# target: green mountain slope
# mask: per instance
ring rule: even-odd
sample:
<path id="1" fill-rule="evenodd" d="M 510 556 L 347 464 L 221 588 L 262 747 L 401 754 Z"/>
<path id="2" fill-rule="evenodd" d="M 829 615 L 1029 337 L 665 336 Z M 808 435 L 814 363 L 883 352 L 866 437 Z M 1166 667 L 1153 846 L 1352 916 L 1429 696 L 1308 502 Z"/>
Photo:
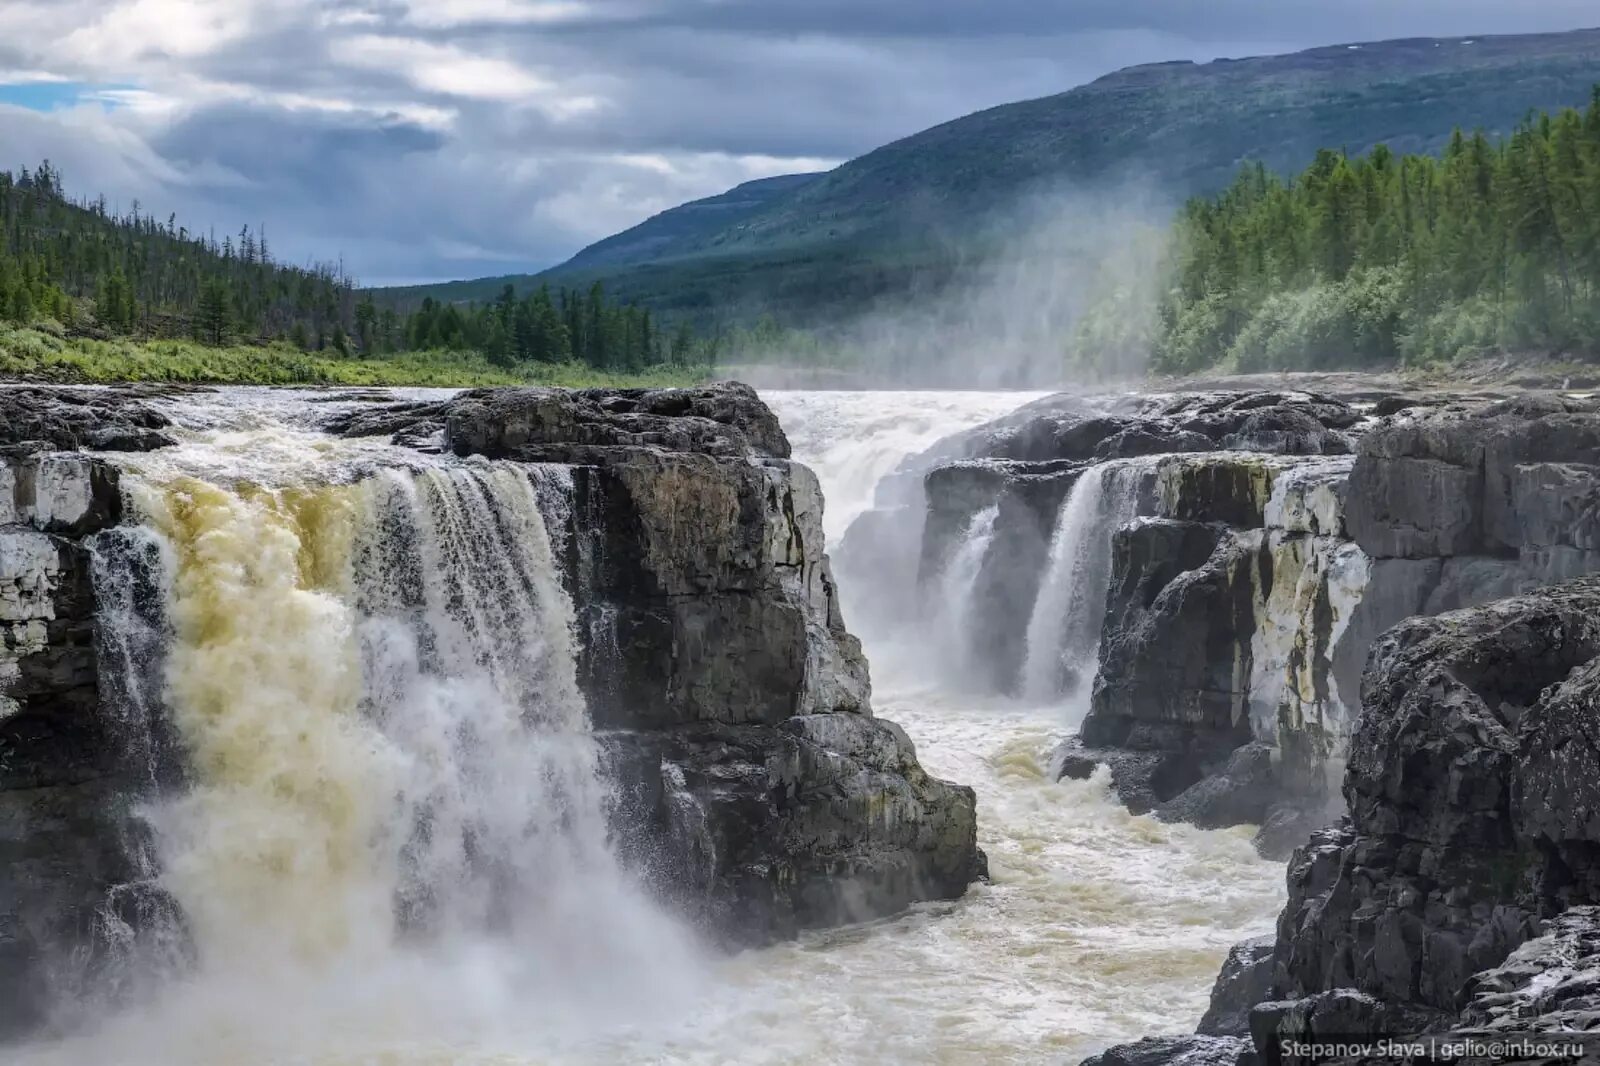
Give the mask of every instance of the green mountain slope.
<path id="1" fill-rule="evenodd" d="M 648 261 L 686 247 L 733 227 L 819 178 L 819 173 L 780 176 L 747 182 L 719 195 L 690 202 L 663 212 L 634 227 L 586 247 L 564 265 L 566 269 L 608 268 Z"/>
<path id="2" fill-rule="evenodd" d="M 1007 239 L 1009 217 L 1020 199 L 1064 189 L 1135 181 L 1173 200 L 1221 188 L 1244 160 L 1262 160 L 1273 169 L 1290 173 L 1306 165 L 1320 147 L 1335 146 L 1356 154 L 1382 142 L 1402 152 L 1436 152 L 1456 127 L 1506 134 L 1528 111 L 1583 104 L 1600 78 L 1600 29 L 1555 34 L 1394 41 L 1324 47 L 1290 55 L 1132 67 L 1059 95 L 988 109 L 895 142 L 785 191 L 716 227 L 667 220 L 673 211 L 590 248 L 544 275 L 575 285 L 603 279 L 613 296 L 643 302 L 668 315 L 735 320 L 766 312 L 798 325 L 816 325 L 913 289 L 935 289 L 959 277 L 964 264 Z M 390 298 L 484 299 L 506 278 L 390 294 Z"/>
<path id="3" fill-rule="evenodd" d="M 605 272 L 651 260 L 693 245 L 697 240 L 735 225 L 822 175 L 807 173 L 752 180 L 725 192 L 668 209 L 627 230 L 587 246 L 556 270 L 568 275 L 594 271 Z M 530 275 L 509 275 L 432 285 L 397 287 L 379 290 L 390 304 L 408 312 L 415 310 L 425 296 L 448 302 L 485 302 L 496 297 L 508 282 L 524 292 L 535 284 Z"/>

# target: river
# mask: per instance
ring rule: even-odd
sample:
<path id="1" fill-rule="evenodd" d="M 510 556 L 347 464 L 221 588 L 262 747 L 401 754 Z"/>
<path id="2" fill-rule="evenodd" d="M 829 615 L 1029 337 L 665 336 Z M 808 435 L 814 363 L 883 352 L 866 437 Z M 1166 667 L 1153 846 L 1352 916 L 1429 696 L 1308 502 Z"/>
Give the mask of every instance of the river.
<path id="1" fill-rule="evenodd" d="M 377 589 L 387 573 L 360 547 L 378 523 L 422 544 L 473 531 L 466 498 L 503 498 L 525 533 L 502 546 L 549 570 L 542 517 L 560 485 L 447 466 L 427 473 L 420 502 L 379 478 L 274 498 L 212 486 L 222 471 L 293 484 L 295 471 L 327 462 L 375 463 L 380 448 L 321 440 L 295 419 L 296 396 L 238 391 L 210 409 L 187 413 L 184 448 L 130 463 L 129 476 L 163 550 L 179 561 L 173 607 L 193 624 L 175 652 L 197 691 L 183 698 L 221 773 L 169 816 L 186 848 L 173 872 L 198 933 L 218 945 L 199 972 L 64 1041 L 27 1049 L 23 1062 L 59 1064 L 525 1064 L 555 1062 L 746 1063 L 1063 1063 L 1134 1036 L 1192 1028 L 1229 945 L 1270 929 L 1283 895 L 1283 867 L 1255 856 L 1247 829 L 1211 833 L 1130 815 L 1109 796 L 1107 781 L 1053 782 L 1048 757 L 1083 708 L 966 697 L 897 654 L 917 633 L 860 631 L 874 668 L 876 713 L 904 725 L 929 772 L 976 788 L 980 837 L 993 877 L 958 901 L 923 905 L 895 918 L 718 959 L 628 891 L 608 863 L 596 820 L 545 876 L 574 879 L 557 914 L 517 925 L 507 942 L 464 941 L 448 954 L 420 955 L 392 942 L 381 901 L 406 888 L 347 869 L 340 856 L 386 831 L 362 790 L 438 796 L 487 810 L 532 803 L 526 795 L 457 796 L 439 768 L 428 723 L 476 699 L 515 701 L 530 672 L 553 672 L 556 692 L 539 724 L 562 755 L 473 771 L 489 781 L 552 779 L 586 811 L 598 811 L 579 770 L 592 765 L 563 666 L 497 659 L 497 634 L 517 625 L 557 634 L 571 605 L 553 588 L 490 619 L 460 617 L 446 602 L 419 607 L 430 645 L 446 632 L 460 647 L 427 674 L 426 699 L 393 698 L 380 733 L 319 717 L 360 653 L 377 643 L 400 688 L 416 690 L 420 660 L 411 634 L 359 592 L 334 588 L 309 596 L 265 582 L 229 585 L 242 572 L 270 573 L 274 558 L 359 560 L 344 567 Z M 768 393 L 767 398 L 826 493 L 830 543 L 869 506 L 880 478 L 940 437 L 1008 412 L 1029 397 L 994 393 Z M 333 923 L 351 932 L 338 958 L 308 960 L 295 943 L 302 922 Z M 493 581 L 492 576 L 436 550 L 420 559 L 458 587 Z M 340 839 L 304 839 L 297 827 L 331 809 Z M 445 837 L 432 861 L 446 868 L 460 848 Z M 447 905 L 478 905 L 469 882 Z M 337 773 L 306 765 L 336 756 Z"/>

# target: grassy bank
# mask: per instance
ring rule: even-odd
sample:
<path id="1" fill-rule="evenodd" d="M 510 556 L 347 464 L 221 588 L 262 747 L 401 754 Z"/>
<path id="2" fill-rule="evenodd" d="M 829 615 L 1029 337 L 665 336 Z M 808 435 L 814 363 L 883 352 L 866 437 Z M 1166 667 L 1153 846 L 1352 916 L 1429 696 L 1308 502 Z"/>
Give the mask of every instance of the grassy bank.
<path id="1" fill-rule="evenodd" d="M 371 385 L 459 387 L 490 385 L 627 386 L 665 386 L 695 384 L 712 376 L 706 367 L 658 367 L 641 374 L 610 373 L 577 364 L 524 364 L 510 368 L 494 366 L 476 352 L 430 351 L 371 358 L 342 357 L 328 352 L 304 352 L 288 345 L 210 347 L 187 341 L 96 340 L 60 336 L 49 330 L 0 326 L 0 379 L 75 383 L 164 382 L 203 384 L 310 385 Z"/>

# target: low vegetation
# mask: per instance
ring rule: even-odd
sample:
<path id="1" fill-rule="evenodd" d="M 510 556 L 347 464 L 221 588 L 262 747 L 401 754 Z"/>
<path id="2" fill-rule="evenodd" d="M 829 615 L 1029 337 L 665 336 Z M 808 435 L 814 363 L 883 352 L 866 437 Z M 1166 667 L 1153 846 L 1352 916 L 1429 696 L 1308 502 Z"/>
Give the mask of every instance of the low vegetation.
<path id="1" fill-rule="evenodd" d="M 514 367 L 496 366 L 478 352 L 433 350 L 367 358 L 301 350 L 291 344 L 211 346 L 188 340 L 91 339 L 67 336 L 58 323 L 46 322 L 36 327 L 0 326 L 0 379 L 92 383 L 139 381 L 185 383 L 285 385 L 303 384 L 458 387 L 487 385 L 634 386 L 686 385 L 705 380 L 711 372 L 705 367 L 656 367 L 637 373 L 603 371 L 575 362 L 521 364 Z"/>

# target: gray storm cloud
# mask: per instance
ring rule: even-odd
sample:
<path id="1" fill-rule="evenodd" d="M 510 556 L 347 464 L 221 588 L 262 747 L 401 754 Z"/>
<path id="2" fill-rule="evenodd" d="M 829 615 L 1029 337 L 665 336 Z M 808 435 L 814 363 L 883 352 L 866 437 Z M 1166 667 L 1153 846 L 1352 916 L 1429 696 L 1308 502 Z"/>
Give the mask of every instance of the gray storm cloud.
<path id="1" fill-rule="evenodd" d="M 1247 54 L 1390 36 L 1563 29 L 1595 22 L 1591 4 L 1554 0 L 1514 5 L 1486 0 L 1357 0 L 1339 5 L 1262 0 L 1057 0 L 804 0 L 24 0 L 0 0 L 0 85 L 48 77 L 85 86 L 80 103 L 43 112 L 0 102 L 0 166 L 16 168 L 48 155 L 65 169 L 71 190 L 180 217 L 192 229 L 265 226 L 279 255 L 295 260 L 338 257 L 369 283 L 478 276 L 538 269 L 666 207 L 763 175 L 823 168 L 901 136 L 986 106 L 1057 92 L 1131 62 Z"/>

